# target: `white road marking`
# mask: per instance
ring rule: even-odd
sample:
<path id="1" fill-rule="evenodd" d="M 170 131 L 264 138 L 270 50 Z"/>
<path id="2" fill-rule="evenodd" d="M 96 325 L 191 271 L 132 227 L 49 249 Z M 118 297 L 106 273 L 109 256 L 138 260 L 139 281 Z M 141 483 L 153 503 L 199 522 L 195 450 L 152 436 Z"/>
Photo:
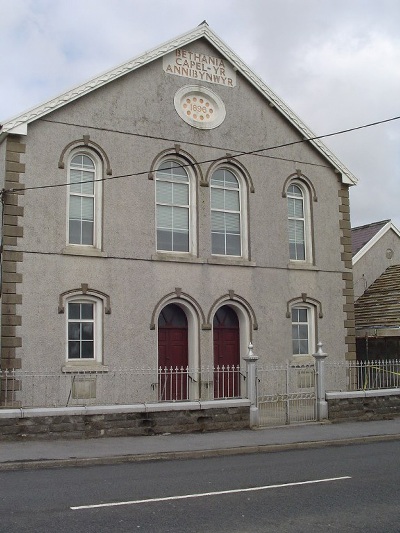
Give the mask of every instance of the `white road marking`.
<path id="1" fill-rule="evenodd" d="M 149 499 L 106 503 L 70 507 L 71 510 L 79 510 L 109 507 L 132 505 L 138 504 L 160 502 L 176 500 L 189 499 L 237 493 L 260 491 L 270 489 L 306 485 L 343 480 L 351 479 L 351 476 L 342 476 L 344 477 L 339 477 L 288 483 L 240 489 L 235 489 L 223 491 L 209 492 L 203 493 L 173 496 Z"/>

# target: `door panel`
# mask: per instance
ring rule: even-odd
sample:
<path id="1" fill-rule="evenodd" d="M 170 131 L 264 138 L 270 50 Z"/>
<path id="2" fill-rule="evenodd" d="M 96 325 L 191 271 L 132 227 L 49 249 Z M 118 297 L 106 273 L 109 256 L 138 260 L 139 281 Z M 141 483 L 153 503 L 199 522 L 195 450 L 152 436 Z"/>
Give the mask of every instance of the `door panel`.
<path id="1" fill-rule="evenodd" d="M 214 398 L 223 398 L 238 397 L 240 394 L 240 375 L 239 371 L 240 361 L 240 339 L 239 324 L 237 316 L 234 310 L 227 306 L 223 306 L 217 312 L 214 318 L 213 324 L 214 348 Z"/>
<path id="2" fill-rule="evenodd" d="M 184 400 L 188 399 L 188 373 L 187 369 L 188 365 L 188 332 L 186 316 L 181 308 L 173 304 L 169 304 L 160 314 L 158 334 L 159 400 L 165 401 Z M 176 327 L 177 323 L 181 327 Z"/>

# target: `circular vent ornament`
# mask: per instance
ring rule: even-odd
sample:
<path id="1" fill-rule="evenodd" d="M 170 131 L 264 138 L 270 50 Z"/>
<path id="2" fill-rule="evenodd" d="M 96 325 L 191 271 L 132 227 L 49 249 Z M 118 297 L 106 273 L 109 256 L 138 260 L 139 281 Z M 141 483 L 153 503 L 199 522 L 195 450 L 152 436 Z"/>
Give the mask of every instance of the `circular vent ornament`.
<path id="1" fill-rule="evenodd" d="M 221 98 L 211 90 L 205 87 L 194 85 L 183 87 L 176 92 L 174 99 L 174 106 L 179 116 L 187 123 L 195 128 L 204 129 L 212 129 L 217 127 L 224 121 L 226 114 L 225 106 Z"/>

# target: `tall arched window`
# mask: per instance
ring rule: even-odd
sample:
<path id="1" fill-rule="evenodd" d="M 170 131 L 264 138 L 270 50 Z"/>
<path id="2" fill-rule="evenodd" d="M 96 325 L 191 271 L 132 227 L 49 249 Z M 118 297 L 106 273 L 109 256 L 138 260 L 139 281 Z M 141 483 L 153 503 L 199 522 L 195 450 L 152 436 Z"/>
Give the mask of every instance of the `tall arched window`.
<path id="1" fill-rule="evenodd" d="M 211 178 L 211 224 L 212 246 L 212 254 L 230 256 L 243 256 L 243 242 L 242 195 L 241 184 L 239 180 L 231 170 L 227 168 L 219 168 L 213 174 Z"/>
<path id="2" fill-rule="evenodd" d="M 309 195 L 307 189 L 301 184 L 297 182 L 291 182 L 287 190 L 288 220 L 289 242 L 289 252 L 290 260 L 295 261 L 303 261 L 312 262 L 311 238 L 310 217 Z"/>
<path id="3" fill-rule="evenodd" d="M 92 154 L 79 151 L 75 151 L 70 158 L 69 167 L 69 194 L 68 217 L 68 244 L 73 245 L 89 246 L 100 248 L 101 210 L 101 182 L 98 181 L 101 176 L 101 164 L 98 158 Z"/>
<path id="4" fill-rule="evenodd" d="M 182 252 L 189 252 L 193 251 L 195 234 L 193 216 L 191 212 L 191 185 L 188 173 L 184 167 L 179 164 L 176 160 L 168 160 L 161 163 L 156 172 L 156 215 L 157 251 Z"/>

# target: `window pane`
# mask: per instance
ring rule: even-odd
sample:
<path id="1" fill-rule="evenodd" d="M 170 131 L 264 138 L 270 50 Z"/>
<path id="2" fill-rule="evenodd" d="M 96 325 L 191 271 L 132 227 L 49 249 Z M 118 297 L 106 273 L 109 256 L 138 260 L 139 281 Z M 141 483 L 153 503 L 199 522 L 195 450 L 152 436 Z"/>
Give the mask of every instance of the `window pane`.
<path id="1" fill-rule="evenodd" d="M 172 184 L 168 182 L 158 181 L 156 183 L 156 201 L 159 203 L 163 203 L 172 204 Z"/>
<path id="2" fill-rule="evenodd" d="M 214 254 L 218 254 L 222 255 L 225 254 L 225 235 L 220 233 L 214 233 L 213 231 L 212 236 L 212 253 Z"/>
<path id="3" fill-rule="evenodd" d="M 71 220 L 69 224 L 69 243 L 74 244 L 80 244 L 81 242 L 81 225 L 80 221 L 77 221 Z"/>
<path id="4" fill-rule="evenodd" d="M 81 318 L 84 319 L 93 319 L 93 311 L 94 305 L 91 303 L 82 303 L 81 306 Z"/>
<path id="5" fill-rule="evenodd" d="M 240 234 L 240 218 L 239 214 L 231 213 L 225 213 L 225 221 L 226 231 L 227 233 L 231 233 Z"/>
<path id="6" fill-rule="evenodd" d="M 73 359 L 80 358 L 80 344 L 78 340 L 78 342 L 72 341 L 71 340 L 68 344 L 68 358 Z"/>
<path id="7" fill-rule="evenodd" d="M 302 197 L 303 195 L 301 190 L 298 186 L 291 184 L 288 189 L 288 194 L 292 195 L 290 196 L 295 196 Z"/>
<path id="8" fill-rule="evenodd" d="M 157 229 L 157 249 L 160 250 L 168 251 L 172 251 L 172 230 L 161 229 Z"/>
<path id="9" fill-rule="evenodd" d="M 213 173 L 211 180 L 211 185 L 224 186 L 224 171 L 221 169 L 219 169 Z"/>
<path id="10" fill-rule="evenodd" d="M 189 204 L 189 188 L 187 184 L 173 184 L 173 203 L 176 205 L 185 205 L 185 206 Z"/>
<path id="11" fill-rule="evenodd" d="M 160 228 L 172 228 L 172 218 L 173 208 L 168 206 L 157 206 L 157 227 Z"/>
<path id="12" fill-rule="evenodd" d="M 303 243 L 301 243 L 296 245 L 296 259 L 299 260 L 305 260 L 305 247 Z"/>
<path id="13" fill-rule="evenodd" d="M 226 192 L 222 189 L 212 189 L 211 192 L 211 207 L 214 209 L 224 209 L 224 192 Z"/>
<path id="14" fill-rule="evenodd" d="M 70 322 L 68 325 L 68 339 L 71 340 L 79 340 L 80 338 L 80 323 L 74 322 Z"/>
<path id="15" fill-rule="evenodd" d="M 225 178 L 225 184 L 226 186 L 238 188 L 238 181 L 236 177 L 235 177 L 233 173 L 227 170 L 224 170 Z"/>
<path id="16" fill-rule="evenodd" d="M 239 203 L 239 191 L 232 191 L 226 190 L 225 193 L 225 209 L 235 211 L 239 211 L 240 208 Z"/>
<path id="17" fill-rule="evenodd" d="M 80 304 L 78 303 L 69 303 L 68 306 L 68 315 L 69 319 L 80 319 Z"/>
<path id="18" fill-rule="evenodd" d="M 84 182 L 81 186 L 82 188 L 81 190 L 83 194 L 93 194 L 94 190 L 94 185 L 93 181 L 94 177 L 94 174 L 90 172 L 82 172 L 81 175 L 81 181 Z"/>
<path id="19" fill-rule="evenodd" d="M 93 227 L 93 222 L 82 222 L 82 240 L 81 244 L 86 245 L 93 245 L 93 231 L 94 225 Z"/>
<path id="20" fill-rule="evenodd" d="M 94 200 L 95 199 L 91 198 L 81 197 L 82 203 L 82 219 L 85 220 L 93 221 L 94 219 Z"/>
<path id="21" fill-rule="evenodd" d="M 300 308 L 298 309 L 299 317 L 299 322 L 307 322 L 308 318 L 308 310 L 305 308 Z"/>
<path id="22" fill-rule="evenodd" d="M 229 235 L 229 233 L 226 237 L 226 253 L 227 255 L 231 255 L 240 256 L 241 254 L 241 248 L 240 235 Z"/>
<path id="23" fill-rule="evenodd" d="M 308 326 L 306 325 L 300 325 L 298 329 L 298 338 L 301 339 L 308 339 Z"/>
<path id="24" fill-rule="evenodd" d="M 211 216 L 211 226 L 213 231 L 221 232 L 225 232 L 225 213 L 220 211 L 212 211 Z"/>
<path id="25" fill-rule="evenodd" d="M 79 196 L 73 196 L 73 194 L 70 198 L 69 213 L 70 218 L 72 219 L 76 219 L 80 220 L 81 218 L 81 210 L 82 210 L 81 206 L 82 198 Z"/>
<path id="26" fill-rule="evenodd" d="M 308 346 L 308 340 L 300 340 L 299 343 L 299 353 L 302 354 L 307 354 L 309 353 Z"/>
<path id="27" fill-rule="evenodd" d="M 184 252 L 189 251 L 189 232 L 187 231 L 174 231 L 173 236 L 173 251 L 179 251 Z"/>
<path id="28" fill-rule="evenodd" d="M 83 341 L 82 344 L 82 358 L 93 358 L 94 356 L 94 342 L 92 341 Z"/>
<path id="29" fill-rule="evenodd" d="M 183 229 L 188 230 L 189 226 L 189 212 L 187 208 L 180 208 L 174 207 L 173 210 L 173 228 L 176 229 Z"/>
<path id="30" fill-rule="evenodd" d="M 298 218 L 303 218 L 303 201 L 301 200 L 296 200 L 298 199 L 294 200 L 294 216 Z"/>
<path id="31" fill-rule="evenodd" d="M 82 323 L 82 340 L 93 340 L 93 323 L 89 322 L 90 323 Z"/>

